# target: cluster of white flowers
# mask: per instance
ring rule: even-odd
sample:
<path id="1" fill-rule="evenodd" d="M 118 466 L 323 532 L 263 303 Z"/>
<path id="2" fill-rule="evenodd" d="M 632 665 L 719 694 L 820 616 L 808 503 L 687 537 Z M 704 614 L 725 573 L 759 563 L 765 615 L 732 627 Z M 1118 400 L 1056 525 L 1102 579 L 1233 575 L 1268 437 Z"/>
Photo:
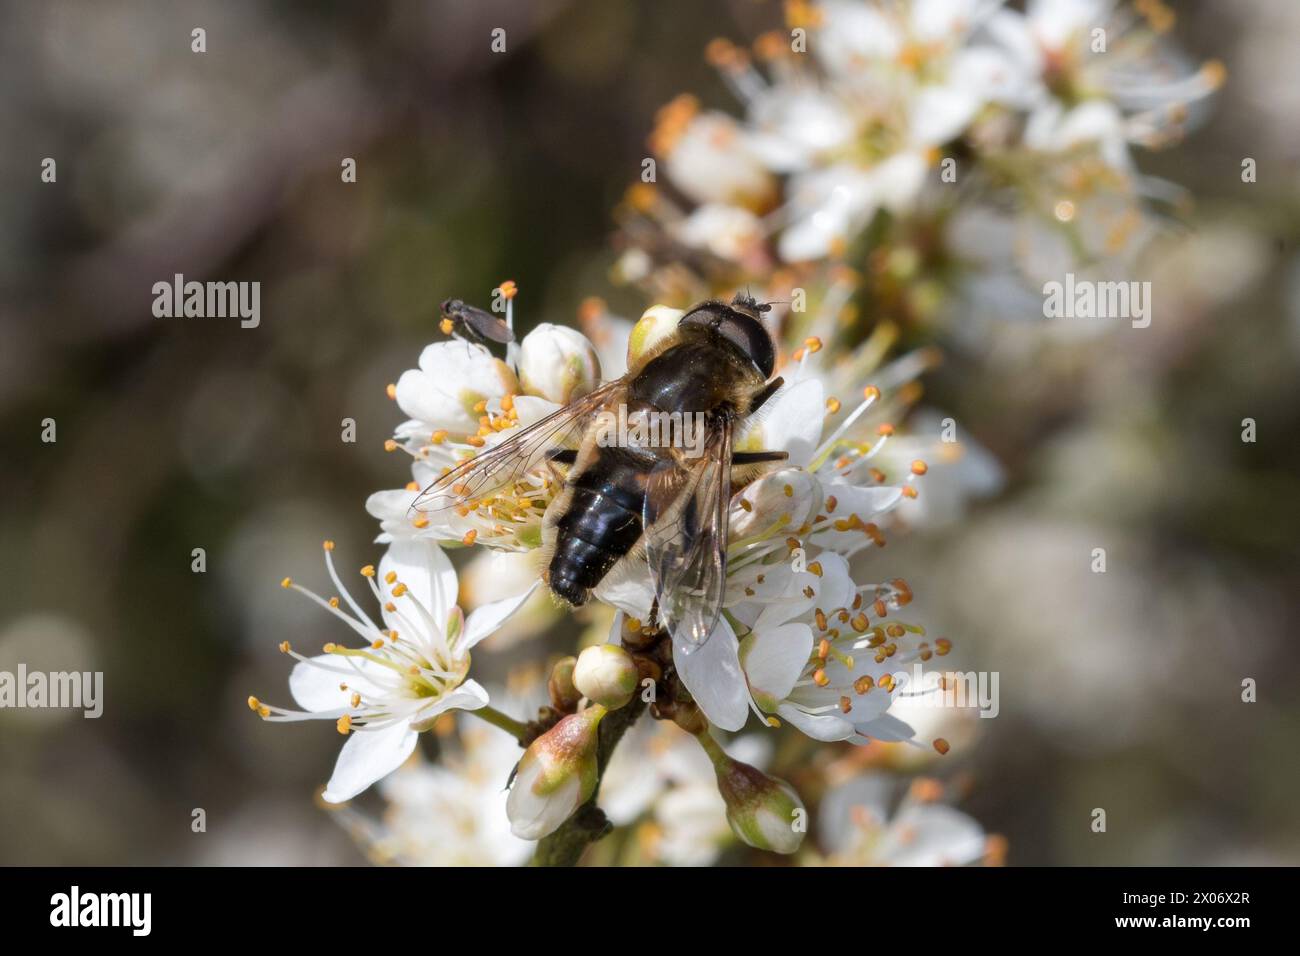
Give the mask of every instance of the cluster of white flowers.
<path id="1" fill-rule="evenodd" d="M 698 294 L 703 284 L 769 283 L 774 272 L 830 260 L 870 259 L 878 286 L 897 281 L 902 288 L 876 291 L 901 318 L 926 320 L 936 307 L 936 287 L 951 281 L 988 284 L 1006 271 L 1033 285 L 1070 267 L 1100 270 L 1131 259 L 1157 230 L 1149 206 L 1177 196 L 1172 186 L 1137 173 L 1130 147 L 1159 147 L 1182 134 L 1194 104 L 1220 85 L 1225 71 L 1217 61 L 1193 70 L 1165 38 L 1175 16 L 1160 0 L 1140 0 L 1131 6 L 1108 0 L 1030 0 L 1024 13 L 996 0 L 918 0 L 909 4 L 864 0 L 793 0 L 786 4 L 789 31 L 765 34 L 747 51 L 719 38 L 706 51 L 744 107 L 740 116 L 705 107 L 688 93 L 664 106 L 650 141 L 671 189 L 642 183 L 630 190 L 622 212 L 627 241 L 620 274 L 669 296 Z"/>
<path id="2" fill-rule="evenodd" d="M 677 675 L 708 723 L 695 731 L 714 765 L 717 789 L 753 797 L 753 780 L 772 779 L 725 754 L 708 731 L 739 731 L 753 712 L 770 728 L 787 723 L 820 741 L 912 740 L 911 728 L 888 713 L 892 699 L 906 692 L 905 664 L 947 653 L 946 640 L 927 641 L 922 628 L 892 616 L 912 599 L 902 580 L 859 584 L 850 575 L 848 558 L 883 544 L 893 510 L 916 497 L 926 463 L 885 454 L 896 437 L 887 413 L 903 409 L 872 385 L 862 387 L 852 408 L 826 394 L 828 382 L 847 386 L 852 369 L 827 367 L 813 339 L 781 368 L 787 380 L 760 417 L 737 436 L 736 447 L 786 451 L 789 462 L 738 491 L 731 501 L 728 576 L 723 617 L 711 639 L 698 646 L 677 638 L 672 649 Z M 268 720 L 330 719 L 348 738 L 323 798 L 328 802 L 347 801 L 409 760 L 419 735 L 450 709 L 474 710 L 512 731 L 524 725 L 491 709 L 487 691 L 470 676 L 470 650 L 504 624 L 540 585 L 536 570 L 508 578 L 516 585 L 466 616 L 456 604 L 459 582 L 445 549 L 478 546 L 525 557 L 539 548 L 543 517 L 559 491 L 560 479 L 548 464 L 521 475 L 510 490 L 431 517 L 410 508 L 423 485 L 596 384 L 602 374 L 596 348 L 574 329 L 542 325 L 526 336 L 510 362 L 497 359 L 484 347 L 456 340 L 431 344 L 389 392 L 408 417 L 386 446 L 410 454 L 413 478 L 408 488 L 377 493 L 368 502 L 387 550 L 378 566 L 360 569 L 380 608 L 381 627 L 355 601 L 334 570 L 332 542 L 325 543 L 326 567 L 337 596 L 322 598 L 286 578 L 284 585 L 306 595 L 346 623 L 364 642 L 358 647 L 331 642 L 319 656 L 302 656 L 286 642 L 281 649 L 298 660 L 289 683 L 300 712 L 250 699 L 250 706 Z M 638 671 L 619 643 L 643 630 L 654 596 L 648 568 L 631 561 L 619 565 L 596 590 L 596 598 L 617 609 L 608 644 L 589 649 L 571 674 L 586 708 L 571 707 L 523 754 L 506 807 L 517 839 L 535 840 L 553 831 L 593 794 L 598 777 L 595 743 L 607 711 L 626 705 L 638 687 Z M 773 835 L 791 832 L 755 810 L 726 804 L 734 833 L 757 846 L 792 850 L 799 844 Z M 682 312 L 655 306 L 627 334 L 630 363 L 674 327 Z M 799 806 L 788 786 L 773 780 L 770 798 Z M 907 379 L 916 363 L 881 369 L 885 380 Z M 401 858 L 377 837 L 375 853 Z M 426 767 L 420 781 L 443 779 Z"/>

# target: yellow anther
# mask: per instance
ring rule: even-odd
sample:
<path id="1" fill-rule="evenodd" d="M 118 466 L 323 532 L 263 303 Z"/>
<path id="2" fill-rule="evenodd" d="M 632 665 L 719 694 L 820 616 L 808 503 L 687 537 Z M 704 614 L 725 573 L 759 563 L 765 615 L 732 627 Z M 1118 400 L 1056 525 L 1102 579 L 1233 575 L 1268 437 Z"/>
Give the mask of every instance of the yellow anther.
<path id="1" fill-rule="evenodd" d="M 339 734 L 346 736 L 350 733 L 351 729 L 352 719 L 351 715 L 345 714 L 338 719 L 336 723 L 336 728 Z"/>
<path id="2" fill-rule="evenodd" d="M 934 739 L 933 744 L 934 749 L 941 755 L 947 754 L 950 750 L 950 746 L 947 740 L 941 737 Z"/>
<path id="3" fill-rule="evenodd" d="M 477 537 L 477 530 L 471 529 L 462 537 L 462 544 L 466 546 L 471 546 Z"/>
<path id="4" fill-rule="evenodd" d="M 396 399 L 396 385 L 390 382 L 386 387 L 386 392 L 387 396 L 391 401 Z"/>
<path id="5" fill-rule="evenodd" d="M 407 587 L 403 582 L 398 582 L 393 588 L 391 593 L 395 597 L 399 597 L 404 596 L 407 592 Z"/>
<path id="6" fill-rule="evenodd" d="M 390 438 L 385 441 L 383 446 L 386 452 L 392 452 L 396 451 L 398 447 L 398 443 L 394 440 Z"/>
<path id="7" fill-rule="evenodd" d="M 518 289 L 516 283 L 512 280 L 506 280 L 501 283 L 498 290 L 505 299 L 512 299 L 517 295 Z"/>
<path id="8" fill-rule="evenodd" d="M 253 711 L 257 711 L 261 705 L 259 699 L 250 695 L 247 699 L 248 708 Z"/>
<path id="9" fill-rule="evenodd" d="M 328 601 L 329 606 L 334 609 L 337 609 L 340 605 L 340 599 L 336 596 L 332 596 Z"/>
<path id="10" fill-rule="evenodd" d="M 281 582 L 281 587 L 287 589 L 293 586 L 293 580 L 289 577 L 284 577 Z"/>
<path id="11" fill-rule="evenodd" d="M 291 645 L 289 641 L 286 640 L 281 642 L 278 646 L 279 651 L 286 654 L 290 653 L 291 649 Z"/>
<path id="12" fill-rule="evenodd" d="M 836 398 L 832 396 L 826 400 L 826 406 L 828 413 L 833 414 L 838 413 L 841 407 L 840 401 Z"/>

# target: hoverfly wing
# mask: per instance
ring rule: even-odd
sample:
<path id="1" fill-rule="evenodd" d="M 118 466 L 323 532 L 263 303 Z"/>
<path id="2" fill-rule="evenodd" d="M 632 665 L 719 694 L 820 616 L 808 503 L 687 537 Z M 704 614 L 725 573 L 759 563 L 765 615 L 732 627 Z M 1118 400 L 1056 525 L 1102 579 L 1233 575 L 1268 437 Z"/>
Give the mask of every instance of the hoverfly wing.
<path id="1" fill-rule="evenodd" d="M 512 486 L 529 472 L 543 464 L 552 450 L 564 447 L 585 431 L 592 418 L 625 383 L 620 379 L 605 384 L 544 417 L 454 468 L 424 489 L 411 506 L 412 511 L 430 514 L 448 510 L 469 501 L 486 497 Z"/>
<path id="2" fill-rule="evenodd" d="M 698 645 L 707 641 L 720 616 L 726 577 L 727 519 L 730 492 L 731 422 L 713 425 L 700 458 L 663 461 L 648 476 L 643 513 L 644 541 L 658 604 L 660 625 Z"/>

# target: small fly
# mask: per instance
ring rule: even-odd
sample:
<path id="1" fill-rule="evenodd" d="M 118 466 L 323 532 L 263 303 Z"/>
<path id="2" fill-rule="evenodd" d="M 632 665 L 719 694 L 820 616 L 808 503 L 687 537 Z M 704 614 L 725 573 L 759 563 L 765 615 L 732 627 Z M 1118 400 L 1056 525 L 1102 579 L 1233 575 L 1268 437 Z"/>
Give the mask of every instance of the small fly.
<path id="1" fill-rule="evenodd" d="M 440 307 L 441 319 L 439 325 L 442 332 L 463 340 L 484 345 L 490 342 L 509 344 L 515 341 L 514 334 L 506 322 L 491 312 L 469 305 L 462 300 L 453 298 L 443 301 Z"/>

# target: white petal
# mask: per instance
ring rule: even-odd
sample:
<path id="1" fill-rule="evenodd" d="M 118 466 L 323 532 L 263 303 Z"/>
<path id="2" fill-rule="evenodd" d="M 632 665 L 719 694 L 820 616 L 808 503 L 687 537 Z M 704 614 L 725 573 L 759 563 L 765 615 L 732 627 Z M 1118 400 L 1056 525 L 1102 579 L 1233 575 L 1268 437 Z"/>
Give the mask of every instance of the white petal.
<path id="1" fill-rule="evenodd" d="M 915 733 L 913 728 L 903 721 L 887 713 L 854 726 L 854 731 L 863 737 L 888 742 L 900 742 L 913 740 Z"/>
<path id="2" fill-rule="evenodd" d="M 790 704 L 783 704 L 777 710 L 778 715 L 812 738 L 824 741 L 838 741 L 850 738 L 854 732 L 854 727 L 850 722 L 834 714 L 811 715 Z"/>
<path id="3" fill-rule="evenodd" d="M 594 596 L 603 603 L 608 604 L 643 622 L 647 619 L 655 597 L 653 585 L 650 579 L 649 569 L 645 561 L 628 558 L 618 562 L 593 591 Z"/>
<path id="4" fill-rule="evenodd" d="M 844 849 L 859 831 L 853 819 L 855 810 L 864 811 L 882 827 L 888 819 L 892 784 L 885 776 L 864 773 L 832 788 L 823 799 L 818 817 L 818 835 L 822 843 L 831 850 Z"/>
<path id="5" fill-rule="evenodd" d="M 365 697 L 377 696 L 382 692 L 377 684 L 365 676 L 367 672 L 384 671 L 382 667 L 362 658 L 344 658 L 338 655 L 324 654 L 297 663 L 290 674 L 289 685 L 292 696 L 299 707 L 309 712 L 335 711 L 348 708 L 352 694 L 357 691 Z M 340 684 L 347 684 L 347 690 L 340 690 Z"/>
<path id="6" fill-rule="evenodd" d="M 536 581 L 523 593 L 485 604 L 473 611 L 466 620 L 464 637 L 461 646 L 467 650 L 472 648 L 479 642 L 493 633 L 525 603 L 535 591 L 540 582 Z"/>
<path id="7" fill-rule="evenodd" d="M 806 624 L 792 623 L 748 635 L 741 644 L 740 657 L 746 676 L 760 707 L 771 709 L 789 694 L 804 668 L 811 652 L 813 641 L 812 631 Z"/>
<path id="8" fill-rule="evenodd" d="M 922 145 L 941 145 L 953 139 L 963 131 L 984 103 L 975 89 L 955 84 L 923 87 L 916 96 L 911 122 L 911 138 L 913 142 Z"/>
<path id="9" fill-rule="evenodd" d="M 975 862 L 985 855 L 986 837 L 980 825 L 966 814 L 942 804 L 923 804 L 903 807 L 882 837 L 878 850 L 881 861 L 896 866 L 929 866 L 962 865 Z"/>
<path id="10" fill-rule="evenodd" d="M 439 698 L 412 716 L 411 723 L 414 730 L 421 732 L 430 729 L 437 718 L 448 711 L 457 709 L 471 711 L 479 709 L 487 705 L 490 699 L 488 692 L 474 680 L 467 680 L 454 691 Z"/>
<path id="11" fill-rule="evenodd" d="M 699 707 L 712 724 L 724 730 L 737 731 L 743 727 L 748 717 L 750 697 L 747 684 L 739 661 L 737 641 L 731 625 L 723 618 L 708 640 L 698 646 L 685 637 L 673 637 L 673 660 L 679 676 Z"/>
<path id="12" fill-rule="evenodd" d="M 445 621 L 457 598 L 458 585 L 456 573 L 450 561 L 440 547 L 429 539 L 394 540 L 379 564 L 380 589 L 390 595 L 395 585 L 388 584 L 386 579 L 389 572 L 396 572 L 396 581 L 405 584 L 411 595 L 422 604 L 439 626 Z M 411 621 L 423 621 L 419 614 L 402 607 L 405 598 L 398 597 L 392 599 Z M 401 624 L 386 611 L 385 618 L 391 628 L 401 630 Z"/>
<path id="13" fill-rule="evenodd" d="M 376 731 L 356 730 L 349 737 L 341 751 L 323 797 L 326 802 L 339 803 L 349 800 L 399 767 L 414 751 L 418 735 L 405 720 Z"/>
<path id="14" fill-rule="evenodd" d="M 751 433 L 761 436 L 760 441 L 764 450 L 788 451 L 790 466 L 803 466 L 808 464 L 820 441 L 825 408 L 824 389 L 819 379 L 810 378 L 801 382 L 783 387 L 758 414 L 758 423 Z M 741 440 L 745 448 L 750 446 L 748 433 Z"/>

